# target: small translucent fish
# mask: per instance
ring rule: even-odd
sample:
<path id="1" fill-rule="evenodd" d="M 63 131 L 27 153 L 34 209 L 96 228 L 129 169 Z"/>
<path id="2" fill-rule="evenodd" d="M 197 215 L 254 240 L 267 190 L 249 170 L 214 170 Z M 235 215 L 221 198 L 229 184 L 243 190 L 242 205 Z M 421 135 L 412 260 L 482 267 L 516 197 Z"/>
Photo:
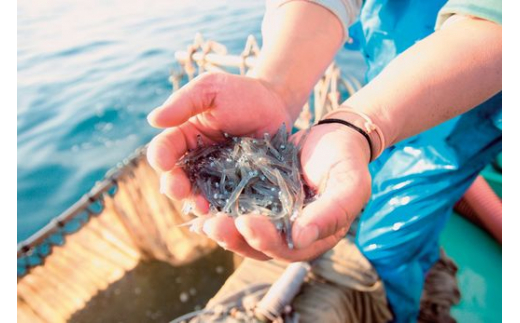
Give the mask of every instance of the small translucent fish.
<path id="1" fill-rule="evenodd" d="M 302 141 L 305 137 L 296 145 L 290 142 L 286 127 L 283 125 L 272 138 L 267 132 L 262 139 L 246 137 L 234 137 L 228 134 L 223 134 L 225 141 L 214 145 L 203 145 L 202 138 L 197 137 L 197 148 L 184 155 L 176 165 L 185 171 L 192 185 L 195 194 L 202 194 L 210 204 L 210 212 L 214 213 L 223 212 L 234 217 L 250 214 L 259 214 L 269 217 L 279 232 L 285 236 L 288 246 L 292 249 L 291 225 L 308 202 L 312 201 L 314 194 L 313 190 L 308 187 L 303 180 L 299 158 Z"/>

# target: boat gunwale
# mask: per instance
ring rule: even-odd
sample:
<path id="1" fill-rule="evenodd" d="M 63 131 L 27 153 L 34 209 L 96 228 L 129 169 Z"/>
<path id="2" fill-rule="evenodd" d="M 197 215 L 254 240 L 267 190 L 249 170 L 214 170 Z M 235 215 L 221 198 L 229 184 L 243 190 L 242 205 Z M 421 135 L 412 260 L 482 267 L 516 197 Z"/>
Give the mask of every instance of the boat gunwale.
<path id="1" fill-rule="evenodd" d="M 44 242 L 52 235 L 56 233 L 67 235 L 69 233 L 60 230 L 68 223 L 79 215 L 86 211 L 90 215 L 97 214 L 88 207 L 103 200 L 103 195 L 118 185 L 118 181 L 122 176 L 127 174 L 133 170 L 137 165 L 139 160 L 145 156 L 148 144 L 138 148 L 120 163 L 114 167 L 107 171 L 103 179 L 97 182 L 88 193 L 84 194 L 80 199 L 66 210 L 56 217 L 52 219 L 49 223 L 28 238 L 17 244 L 17 258 L 19 259 L 23 257 L 30 256 L 33 250 Z M 28 265 L 29 269 L 36 266 Z M 24 274 L 19 276 L 25 276 L 28 272 L 28 270 Z M 51 242 L 51 249 L 53 245 Z"/>

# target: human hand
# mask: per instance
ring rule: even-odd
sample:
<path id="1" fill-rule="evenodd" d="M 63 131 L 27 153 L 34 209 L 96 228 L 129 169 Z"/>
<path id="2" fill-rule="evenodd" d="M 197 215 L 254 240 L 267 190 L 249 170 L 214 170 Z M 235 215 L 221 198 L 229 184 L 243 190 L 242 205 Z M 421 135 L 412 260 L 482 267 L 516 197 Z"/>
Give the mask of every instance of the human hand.
<path id="1" fill-rule="evenodd" d="M 245 215 L 234 219 L 224 215 L 210 218 L 205 221 L 202 229 L 204 233 L 224 247 L 244 256 L 260 259 L 274 258 L 290 261 L 297 261 L 313 259 L 334 246 L 346 233 L 353 219 L 358 215 L 369 198 L 371 178 L 367 167 L 370 156 L 370 151 L 365 139 L 357 132 L 342 125 L 334 124 L 327 124 L 313 127 L 303 144 L 301 155 L 302 168 L 306 182 L 319 193 L 318 198 L 303 209 L 302 213 L 294 223 L 292 232 L 295 249 L 289 249 L 286 242 L 266 216 Z M 293 138 L 296 142 L 304 133 L 299 132 Z"/>
<path id="2" fill-rule="evenodd" d="M 274 134 L 283 122 L 290 130 L 293 120 L 282 97 L 267 82 L 252 78 L 223 73 L 206 73 L 199 76 L 176 92 L 160 107 L 151 112 L 148 118 L 150 124 L 155 127 L 167 129 L 153 139 L 148 148 L 148 160 L 153 167 L 161 172 L 161 191 L 169 197 L 177 200 L 192 198 L 196 203 L 196 213 L 201 214 L 208 213 L 208 202 L 200 196 L 196 197 L 191 196 L 191 186 L 189 180 L 181 169 L 175 167 L 176 162 L 190 149 L 197 148 L 197 137 L 206 145 L 224 140 L 224 132 L 234 136 L 251 136 L 260 137 L 265 133 Z"/>

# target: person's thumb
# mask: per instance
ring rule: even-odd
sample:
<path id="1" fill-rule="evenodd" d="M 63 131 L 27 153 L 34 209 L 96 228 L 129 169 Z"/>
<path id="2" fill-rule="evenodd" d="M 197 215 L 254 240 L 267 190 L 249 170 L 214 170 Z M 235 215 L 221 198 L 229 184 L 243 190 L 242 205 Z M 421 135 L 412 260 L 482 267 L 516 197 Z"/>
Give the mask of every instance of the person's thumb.
<path id="1" fill-rule="evenodd" d="M 180 89 L 172 94 L 163 104 L 152 111 L 147 118 L 150 125 L 159 128 L 163 128 L 177 126 L 182 124 L 192 117 L 203 112 L 212 107 L 212 104 L 217 94 L 220 81 L 218 80 L 221 76 L 220 73 L 204 73 L 197 77 Z"/>
<path id="2" fill-rule="evenodd" d="M 325 187 L 322 193 L 318 198 L 303 209 L 301 216 L 296 219 L 293 228 L 293 239 L 296 248 L 301 249 L 306 248 L 314 242 L 327 237 L 336 233 L 342 229 L 348 228 L 354 219 L 361 211 L 370 196 L 370 176 L 367 169 L 350 169 L 340 163 L 330 170 L 328 177 L 325 180 Z"/>

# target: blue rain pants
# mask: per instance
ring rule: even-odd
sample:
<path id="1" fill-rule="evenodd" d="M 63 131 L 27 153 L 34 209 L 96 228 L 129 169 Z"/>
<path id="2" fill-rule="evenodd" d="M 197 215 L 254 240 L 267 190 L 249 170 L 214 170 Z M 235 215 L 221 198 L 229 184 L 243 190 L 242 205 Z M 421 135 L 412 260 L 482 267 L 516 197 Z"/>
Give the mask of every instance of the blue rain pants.
<path id="1" fill-rule="evenodd" d="M 502 125 L 502 98 L 501 93 L 470 111 L 425 132 L 390 147 L 375 161 L 369 165 L 373 179 L 371 199 L 361 217 L 356 241 L 361 251 L 373 264 L 384 283 L 395 322 L 416 322 L 425 275 L 439 257 L 439 236 L 452 211 L 454 204 L 463 194 L 482 169 L 501 151 Z M 359 46 L 364 54 L 368 65 L 367 81 L 376 76 L 390 61 L 417 41 L 433 33 L 437 15 L 446 0 L 386 0 L 367 0 L 363 6 L 359 21 L 350 30 L 355 45 Z"/>

